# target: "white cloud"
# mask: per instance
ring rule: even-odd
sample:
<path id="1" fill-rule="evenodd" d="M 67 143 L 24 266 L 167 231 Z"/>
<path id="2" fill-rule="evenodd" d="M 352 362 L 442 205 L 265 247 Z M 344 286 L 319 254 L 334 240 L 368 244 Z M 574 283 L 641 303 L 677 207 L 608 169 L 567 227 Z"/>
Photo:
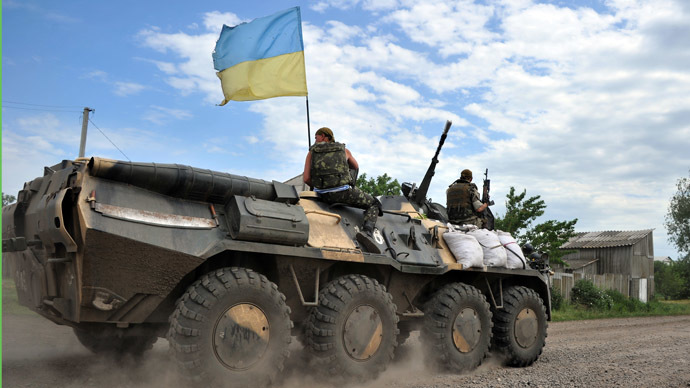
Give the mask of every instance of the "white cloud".
<path id="1" fill-rule="evenodd" d="M 191 119 L 194 115 L 189 111 L 185 110 L 162 107 L 160 106 L 152 105 L 148 111 L 143 118 L 148 121 L 161 125 L 174 120 L 184 120 Z"/>
<path id="2" fill-rule="evenodd" d="M 177 57 L 182 58 L 183 62 L 175 63 L 157 61 L 164 64 L 162 69 L 169 77 L 167 81 L 170 85 L 184 94 L 199 92 L 207 95 L 206 100 L 210 102 L 217 102 L 222 100 L 218 79 L 213 68 L 212 54 L 219 33 L 210 33 L 198 35 L 191 35 L 181 32 L 170 34 L 161 32 L 157 29 L 152 28 L 140 31 L 138 35 L 144 45 L 164 54 L 170 53 Z"/>
<path id="3" fill-rule="evenodd" d="M 204 18 L 203 23 L 205 28 L 209 31 L 219 34 L 222 29 L 222 25 L 234 26 L 247 21 L 239 18 L 236 14 L 228 12 L 226 13 L 222 13 L 218 11 L 208 12 L 209 13 L 204 14 Z"/>
<path id="4" fill-rule="evenodd" d="M 502 198 L 510 186 L 528 189 L 528 194 L 542 196 L 548 204 L 547 217 L 579 218 L 578 229 L 657 229 L 656 243 L 664 244 L 663 215 L 676 178 L 685 174 L 690 163 L 690 106 L 690 46 L 682 39 L 690 33 L 690 8 L 680 0 L 608 1 L 606 13 L 584 7 L 572 8 L 551 4 L 536 4 L 527 0 L 477 4 L 468 0 L 442 2 L 337 0 L 320 2 L 310 7 L 316 11 L 365 9 L 375 12 L 371 24 L 355 24 L 332 19 L 320 25 L 310 20 L 303 22 L 312 127 L 330 126 L 339 140 L 346 141 L 368 176 L 386 173 L 401 180 L 420 180 L 434 151 L 444 120 L 451 119 L 456 123 L 442 154 L 431 196 L 442 203 L 444 188 L 465 166 L 478 171 L 490 167 L 500 214 Z M 220 89 L 209 57 L 218 34 L 165 34 L 153 28 L 140 32 L 145 45 L 167 55 L 160 68 L 171 86 L 183 93 L 202 93 L 210 102 L 220 101 Z M 266 172 L 289 177 L 302 168 L 305 150 L 305 108 L 302 99 L 282 98 L 250 103 L 250 111 L 262 115 L 262 136 L 281 161 L 281 170 Z M 204 24 L 209 31 L 218 27 L 222 13 L 206 13 Z"/>
<path id="5" fill-rule="evenodd" d="M 114 93 L 119 96 L 124 97 L 137 94 L 146 88 L 146 86 L 137 83 L 131 82 L 122 82 L 118 81 L 113 83 L 115 88 Z"/>

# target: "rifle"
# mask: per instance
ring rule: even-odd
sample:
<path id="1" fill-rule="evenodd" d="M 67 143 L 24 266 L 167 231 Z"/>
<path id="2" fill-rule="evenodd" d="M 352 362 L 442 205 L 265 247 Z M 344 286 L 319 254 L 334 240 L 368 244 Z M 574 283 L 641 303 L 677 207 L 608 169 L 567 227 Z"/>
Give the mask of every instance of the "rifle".
<path id="1" fill-rule="evenodd" d="M 490 206 L 494 205 L 494 201 L 490 199 L 490 181 L 488 178 L 488 167 L 485 171 L 485 177 L 483 181 L 483 190 L 482 195 L 481 202 L 489 205 Z M 490 230 L 494 230 L 494 216 L 490 208 L 488 206 L 482 213 L 484 228 Z"/>

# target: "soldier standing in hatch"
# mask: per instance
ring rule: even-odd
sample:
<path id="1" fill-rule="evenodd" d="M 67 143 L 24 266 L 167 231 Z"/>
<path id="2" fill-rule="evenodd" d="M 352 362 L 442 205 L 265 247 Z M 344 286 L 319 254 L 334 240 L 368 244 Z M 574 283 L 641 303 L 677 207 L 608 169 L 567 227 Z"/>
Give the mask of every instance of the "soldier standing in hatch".
<path id="1" fill-rule="evenodd" d="M 340 203 L 358 208 L 365 209 L 362 232 L 357 234 L 357 239 L 370 253 L 381 253 L 375 242 L 371 240 L 378 216 L 381 211 L 380 202 L 372 196 L 355 187 L 350 174 L 350 169 L 358 170 L 358 163 L 344 144 L 335 142 L 333 132 L 328 127 L 322 127 L 315 133 L 315 143 L 310 149 L 305 161 L 303 176 L 304 182 L 312 187 L 327 204 Z"/>
<path id="2" fill-rule="evenodd" d="M 481 202 L 477 186 L 472 183 L 472 170 L 466 169 L 461 172 L 461 177 L 448 187 L 447 192 L 447 208 L 449 220 L 452 224 L 461 225 L 470 224 L 482 228 L 482 218 L 481 214 L 489 205 Z"/>

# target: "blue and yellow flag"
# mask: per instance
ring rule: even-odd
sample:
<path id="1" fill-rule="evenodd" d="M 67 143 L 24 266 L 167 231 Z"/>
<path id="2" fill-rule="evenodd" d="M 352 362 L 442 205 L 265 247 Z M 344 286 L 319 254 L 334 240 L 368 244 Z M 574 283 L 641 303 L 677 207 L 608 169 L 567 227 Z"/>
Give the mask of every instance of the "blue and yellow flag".
<path id="1" fill-rule="evenodd" d="M 219 105 L 225 105 L 229 100 L 242 101 L 256 100 L 282 96 L 306 96 L 307 92 L 300 10 L 298 6 L 274 14 L 232 27 L 224 25 L 213 54 L 214 66 L 220 79 L 225 100 Z"/>

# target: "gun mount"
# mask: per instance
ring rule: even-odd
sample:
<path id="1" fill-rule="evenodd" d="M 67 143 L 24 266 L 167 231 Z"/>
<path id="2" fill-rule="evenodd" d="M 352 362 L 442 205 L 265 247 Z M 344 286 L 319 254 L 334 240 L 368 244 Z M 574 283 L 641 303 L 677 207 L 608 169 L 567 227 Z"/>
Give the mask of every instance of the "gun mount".
<path id="1" fill-rule="evenodd" d="M 440 204 L 431 202 L 427 199 L 427 195 L 432 179 L 435 174 L 435 168 L 439 161 L 438 157 L 453 122 L 447 120 L 443 132 L 440 138 L 438 146 L 425 175 L 419 187 L 415 185 L 406 182 L 401 185 L 401 189 L 403 194 L 409 201 L 416 210 L 425 214 L 430 218 L 444 222 L 448 222 L 448 218 L 446 210 L 444 206 Z"/>

